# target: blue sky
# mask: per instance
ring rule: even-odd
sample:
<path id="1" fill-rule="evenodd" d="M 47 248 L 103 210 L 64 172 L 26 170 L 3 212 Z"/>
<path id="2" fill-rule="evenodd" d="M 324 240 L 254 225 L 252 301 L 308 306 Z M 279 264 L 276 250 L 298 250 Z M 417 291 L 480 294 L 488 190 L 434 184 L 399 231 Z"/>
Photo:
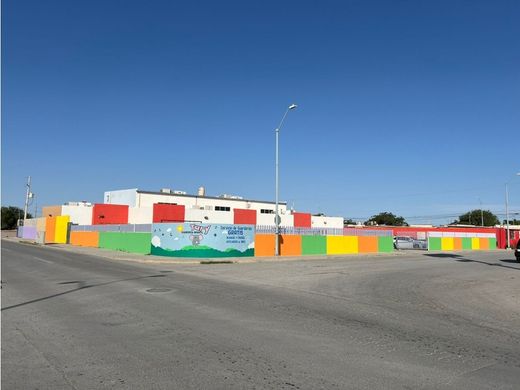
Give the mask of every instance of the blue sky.
<path id="1" fill-rule="evenodd" d="M 229 193 L 255 199 L 274 200 L 274 129 L 290 102 L 300 106 L 288 116 L 280 135 L 280 195 L 298 210 L 365 219 L 383 210 L 403 215 L 412 223 L 444 223 L 453 220 L 452 216 L 480 205 L 497 213 L 504 213 L 504 183 L 510 179 L 510 207 L 520 213 L 520 161 L 519 143 L 520 127 L 520 3 L 516 1 L 224 1 L 10 1 L 2 2 L 2 205 L 23 205 L 26 176 L 31 175 L 38 206 L 77 200 L 101 202 L 104 190 L 128 188 L 155 190 L 165 187 L 194 192 L 203 184 L 209 195 Z"/>

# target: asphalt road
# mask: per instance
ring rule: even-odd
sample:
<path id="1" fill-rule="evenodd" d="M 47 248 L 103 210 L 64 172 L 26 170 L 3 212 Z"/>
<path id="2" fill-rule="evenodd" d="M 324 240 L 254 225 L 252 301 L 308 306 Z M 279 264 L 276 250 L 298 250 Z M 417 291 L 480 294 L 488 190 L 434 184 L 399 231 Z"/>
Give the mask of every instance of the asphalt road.
<path id="1" fill-rule="evenodd" d="M 2 241 L 2 386 L 7 389 L 367 389 L 520 389 L 520 267 L 507 252 L 467 252 L 456 255 L 442 254 L 336 258 L 323 260 L 237 264 L 191 265 L 151 265 L 110 260 L 60 250 Z"/>

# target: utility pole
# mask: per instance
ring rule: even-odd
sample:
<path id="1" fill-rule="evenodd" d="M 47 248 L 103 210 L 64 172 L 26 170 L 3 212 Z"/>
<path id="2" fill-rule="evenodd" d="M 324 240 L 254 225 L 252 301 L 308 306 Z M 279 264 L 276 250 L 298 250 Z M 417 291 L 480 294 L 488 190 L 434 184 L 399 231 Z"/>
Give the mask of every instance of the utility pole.
<path id="1" fill-rule="evenodd" d="M 28 176 L 28 180 L 26 186 L 27 187 L 26 191 L 26 195 L 24 209 L 24 218 L 23 216 L 24 225 L 25 227 L 25 221 L 26 221 L 29 203 L 29 199 L 32 198 L 31 187 L 31 178 L 32 177 Z"/>

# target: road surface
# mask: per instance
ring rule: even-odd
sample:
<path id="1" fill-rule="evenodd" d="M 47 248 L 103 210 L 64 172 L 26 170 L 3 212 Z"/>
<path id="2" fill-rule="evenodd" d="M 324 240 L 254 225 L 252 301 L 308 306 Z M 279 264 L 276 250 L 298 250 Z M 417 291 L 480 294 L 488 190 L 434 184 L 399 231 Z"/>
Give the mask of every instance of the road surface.
<path id="1" fill-rule="evenodd" d="M 520 265 L 505 251 L 450 254 L 409 254 L 386 256 L 366 256 L 299 261 L 242 264 L 186 265 L 152 265 L 110 260 L 52 248 L 27 245 L 2 240 L 2 384 L 5 389 L 415 389 L 520 389 Z"/>

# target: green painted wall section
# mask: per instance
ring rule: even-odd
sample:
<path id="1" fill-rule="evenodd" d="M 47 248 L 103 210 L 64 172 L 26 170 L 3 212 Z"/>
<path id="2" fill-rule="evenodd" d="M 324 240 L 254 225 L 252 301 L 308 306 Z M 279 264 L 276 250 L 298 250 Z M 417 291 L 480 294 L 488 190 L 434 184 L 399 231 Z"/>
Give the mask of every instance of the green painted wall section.
<path id="1" fill-rule="evenodd" d="M 325 255 L 327 252 L 327 240 L 326 236 L 302 236 L 302 255 Z"/>
<path id="2" fill-rule="evenodd" d="M 463 237 L 462 240 L 462 249 L 465 250 L 472 250 L 472 238 L 468 237 Z"/>
<path id="3" fill-rule="evenodd" d="M 431 250 L 441 250 L 441 238 L 439 237 L 429 237 L 428 240 L 428 249 Z M 471 242 L 470 243 L 471 245 Z"/>
<path id="4" fill-rule="evenodd" d="M 492 250 L 496 249 L 497 247 L 496 238 L 489 238 L 489 249 Z"/>
<path id="5" fill-rule="evenodd" d="M 378 237 L 378 251 L 381 252 L 385 253 L 393 252 L 394 248 L 393 241 L 393 237 L 391 236 L 382 236 Z"/>
<path id="6" fill-rule="evenodd" d="M 100 232 L 99 237 L 99 247 L 102 248 L 134 253 L 145 254 L 150 254 L 151 244 L 151 233 L 131 233 L 109 232 Z"/>

